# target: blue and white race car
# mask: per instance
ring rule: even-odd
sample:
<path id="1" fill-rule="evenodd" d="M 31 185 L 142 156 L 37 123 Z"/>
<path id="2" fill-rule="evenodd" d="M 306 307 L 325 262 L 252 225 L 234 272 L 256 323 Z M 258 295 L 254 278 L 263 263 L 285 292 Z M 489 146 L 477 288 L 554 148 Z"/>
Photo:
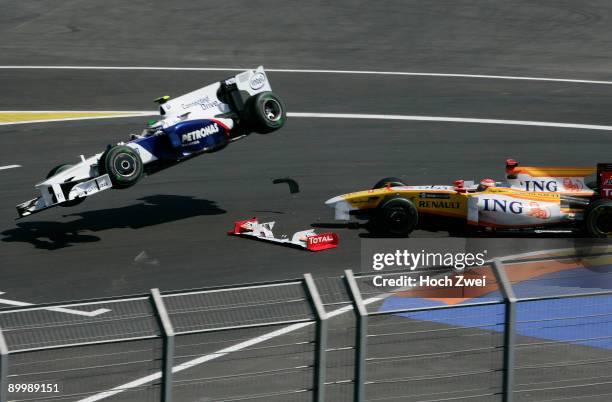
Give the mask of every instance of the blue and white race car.
<path id="1" fill-rule="evenodd" d="M 255 70 L 248 70 L 228 79 L 207 86 L 173 99 L 166 96 L 156 99 L 162 119 L 151 124 L 139 135 L 133 135 L 128 142 L 121 142 L 114 146 L 109 145 L 105 151 L 88 158 L 81 156 L 81 161 L 75 164 L 62 164 L 52 169 L 44 180 L 35 186 L 42 195 L 16 206 L 20 218 L 57 205 L 74 206 L 84 201 L 86 197 L 110 188 L 123 189 L 133 186 L 144 175 L 149 175 L 204 153 L 219 151 L 232 142 L 242 138 L 253 132 L 264 134 L 280 129 L 286 121 L 286 111 L 282 100 L 272 92 L 264 70 L 261 66 Z"/>

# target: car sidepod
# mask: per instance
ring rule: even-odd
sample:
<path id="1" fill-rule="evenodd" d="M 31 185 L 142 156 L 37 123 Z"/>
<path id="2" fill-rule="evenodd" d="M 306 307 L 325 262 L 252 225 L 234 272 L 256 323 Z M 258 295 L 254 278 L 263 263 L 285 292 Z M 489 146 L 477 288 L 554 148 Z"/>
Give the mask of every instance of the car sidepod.
<path id="1" fill-rule="evenodd" d="M 224 148 L 229 142 L 229 128 L 219 120 L 203 119 L 185 121 L 164 129 L 170 139 L 170 143 L 173 148 L 179 151 L 182 156 L 188 156 L 195 153 L 206 152 L 213 152 Z"/>

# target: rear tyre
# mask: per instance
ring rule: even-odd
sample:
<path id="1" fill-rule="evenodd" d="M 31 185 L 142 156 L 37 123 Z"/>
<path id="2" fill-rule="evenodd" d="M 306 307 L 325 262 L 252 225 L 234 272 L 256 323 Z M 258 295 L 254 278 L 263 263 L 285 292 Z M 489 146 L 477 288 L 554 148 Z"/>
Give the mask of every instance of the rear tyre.
<path id="1" fill-rule="evenodd" d="M 247 125 L 251 130 L 260 134 L 266 134 L 278 130 L 285 124 L 286 118 L 286 109 L 281 99 L 272 92 L 263 92 L 250 97 L 247 101 L 245 107 L 245 118 Z"/>
<path id="2" fill-rule="evenodd" d="M 122 145 L 118 145 L 112 147 L 105 152 L 100 159 L 99 166 L 101 174 L 108 174 L 112 183 L 114 188 L 123 189 L 133 186 L 143 176 L 143 164 L 139 155 L 130 147 Z"/>
<path id="3" fill-rule="evenodd" d="M 370 231 L 374 234 L 379 235 L 397 237 L 404 237 L 408 235 L 417 227 L 419 219 L 418 210 L 411 201 L 399 196 L 394 196 L 383 201 L 375 210 L 369 224 Z"/>
<path id="4" fill-rule="evenodd" d="M 585 218 L 584 222 L 586 231 L 589 236 L 597 238 L 601 238 L 612 237 L 612 200 L 608 199 L 597 199 L 588 206 L 585 212 Z"/>
<path id="5" fill-rule="evenodd" d="M 72 167 L 74 165 L 68 164 L 61 164 L 54 167 L 54 168 L 49 171 L 46 177 L 47 179 Z M 72 207 L 77 205 L 81 203 L 85 200 L 85 197 L 79 197 L 81 198 L 76 198 L 73 200 L 66 201 L 58 205 L 65 207 Z"/>
<path id="6" fill-rule="evenodd" d="M 405 186 L 401 179 L 394 177 L 388 177 L 380 180 L 374 185 L 372 189 L 378 189 L 383 188 L 388 186 L 392 187 L 399 186 Z"/>

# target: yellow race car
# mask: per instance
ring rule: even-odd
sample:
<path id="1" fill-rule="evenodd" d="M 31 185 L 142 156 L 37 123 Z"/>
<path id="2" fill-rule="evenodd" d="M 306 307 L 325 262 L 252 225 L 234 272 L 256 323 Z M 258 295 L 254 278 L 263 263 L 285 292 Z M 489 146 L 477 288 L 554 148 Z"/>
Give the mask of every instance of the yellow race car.
<path id="1" fill-rule="evenodd" d="M 368 220 L 367 229 L 376 235 L 391 236 L 406 236 L 416 229 L 454 231 L 460 233 L 478 231 L 524 230 L 539 233 L 564 231 L 575 232 L 593 237 L 612 237 L 612 164 L 599 164 L 595 167 L 521 167 L 515 160 L 509 159 L 506 163 L 506 177 L 504 181 L 497 182 L 491 179 L 485 179 L 478 183 L 458 179 L 451 185 L 429 185 L 407 186 L 399 179 L 390 177 L 380 180 L 372 189 L 345 194 L 329 199 L 326 204 L 335 209 L 335 219 L 348 220 L 352 217 Z M 594 175 L 595 180 L 587 180 Z"/>

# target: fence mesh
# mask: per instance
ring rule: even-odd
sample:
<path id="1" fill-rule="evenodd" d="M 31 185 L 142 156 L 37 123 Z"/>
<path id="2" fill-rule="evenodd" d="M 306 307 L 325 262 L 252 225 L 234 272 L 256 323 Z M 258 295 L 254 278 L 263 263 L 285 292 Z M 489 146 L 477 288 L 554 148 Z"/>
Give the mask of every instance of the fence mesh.
<path id="1" fill-rule="evenodd" d="M 78 304 L 70 304 L 45 308 L 30 308 L 13 311 L 0 311 L 0 327 L 10 350 L 14 352 L 21 350 L 58 347 L 76 344 L 112 341 L 120 339 L 124 339 L 160 336 L 153 309 L 147 297 L 143 297 L 109 302 L 93 302 L 86 305 Z"/>
<path id="2" fill-rule="evenodd" d="M 98 344 L 19 353 L 10 356 L 10 384 L 55 384 L 58 392 L 54 389 L 50 392 L 9 392 L 9 400 L 16 401 L 79 400 L 110 389 L 136 378 L 144 378 L 159 372 L 161 365 L 162 344 L 160 339 L 147 339 L 106 344 Z M 129 395 L 140 395 L 148 400 L 159 398 L 159 379 L 132 389 Z"/>
<path id="3" fill-rule="evenodd" d="M 517 307 L 517 332 L 519 336 L 516 346 L 516 379 L 515 398 L 519 401 L 565 398 L 571 396 L 582 398 L 599 396 L 603 400 L 612 400 L 612 308 L 612 295 L 577 296 L 569 306 L 566 299 L 535 300 L 519 302 Z"/>
<path id="4" fill-rule="evenodd" d="M 355 283 L 368 315 L 358 320 L 346 278 L 330 277 L 315 278 L 315 287 L 328 318 L 325 330 L 325 365 L 318 365 L 320 323 L 314 307 L 315 300 L 303 280 L 161 294 L 161 301 L 176 335 L 167 343 L 158 308 L 150 295 L 117 299 L 0 310 L 0 328 L 9 348 L 7 384 L 14 386 L 7 396 L 9 401 L 162 401 L 165 365 L 173 366 L 171 393 L 174 401 L 314 401 L 317 394 L 317 375 L 324 375 L 326 401 L 355 401 L 358 369 L 364 368 L 364 401 L 500 401 L 504 394 L 504 375 L 508 372 L 507 331 L 511 314 L 506 315 L 508 303 L 490 265 L 466 273 L 473 277 L 488 276 L 488 284 L 479 290 L 441 286 L 435 288 L 377 285 L 372 274 L 357 275 Z M 518 298 L 515 308 L 514 386 L 513 395 L 516 401 L 548 401 L 557 400 L 612 401 L 612 292 L 593 288 L 611 276 L 609 270 L 570 271 L 551 285 L 538 276 L 525 279 L 522 270 L 535 268 L 515 263 L 507 276 Z M 57 392 L 14 392 L 17 384 L 57 384 Z M 384 278 L 418 277 L 426 271 L 384 272 Z M 433 277 L 449 276 L 449 271 L 430 269 L 425 273 Z M 359 359 L 360 332 L 365 338 L 365 355 Z M 570 286 L 572 277 L 579 276 L 582 286 Z"/>

